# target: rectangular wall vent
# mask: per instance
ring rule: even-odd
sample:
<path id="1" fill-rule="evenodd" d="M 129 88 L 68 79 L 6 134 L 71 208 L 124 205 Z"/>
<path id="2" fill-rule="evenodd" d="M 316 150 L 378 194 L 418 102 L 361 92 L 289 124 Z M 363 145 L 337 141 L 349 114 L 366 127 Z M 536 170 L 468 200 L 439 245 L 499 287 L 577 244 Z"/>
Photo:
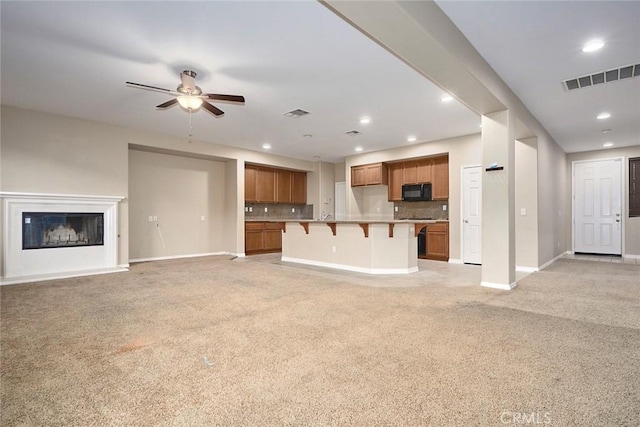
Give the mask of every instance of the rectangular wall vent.
<path id="1" fill-rule="evenodd" d="M 611 82 L 639 76 L 640 74 L 640 64 L 633 64 L 614 69 L 597 72 L 589 75 L 581 76 L 563 81 L 563 85 L 568 91 Z"/>
<path id="2" fill-rule="evenodd" d="M 310 114 L 309 112 L 301 109 L 294 109 L 294 110 L 284 113 L 285 116 L 295 118 L 300 117 L 305 115 Z"/>

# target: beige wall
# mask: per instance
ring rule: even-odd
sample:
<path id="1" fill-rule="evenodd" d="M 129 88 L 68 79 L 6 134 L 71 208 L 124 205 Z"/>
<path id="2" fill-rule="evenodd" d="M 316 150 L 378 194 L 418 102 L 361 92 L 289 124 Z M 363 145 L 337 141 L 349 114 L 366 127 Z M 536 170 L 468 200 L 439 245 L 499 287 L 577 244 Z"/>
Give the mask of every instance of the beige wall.
<path id="1" fill-rule="evenodd" d="M 461 168 L 465 166 L 481 164 L 481 145 L 480 134 L 466 136 L 401 147 L 398 148 L 348 157 L 345 163 L 345 176 L 347 183 L 347 210 L 348 214 L 355 217 L 372 212 L 377 214 L 376 210 L 379 206 L 381 217 L 387 219 L 393 218 L 393 203 L 388 202 L 387 186 L 380 186 L 368 188 L 350 188 L 350 167 L 355 165 L 422 157 L 449 153 L 449 201 L 448 205 L 450 225 L 450 258 L 460 260 L 461 236 L 460 224 L 461 206 Z"/>
<path id="2" fill-rule="evenodd" d="M 128 196 L 128 149 L 125 130 L 99 123 L 2 106 L 1 113 L 2 126 L 1 130 L 2 148 L 0 163 L 0 173 L 2 177 L 1 191 L 12 192 L 51 193 L 81 195 Z M 119 205 L 119 248 L 118 264 L 128 264 L 128 202 L 126 198 Z"/>
<path id="3" fill-rule="evenodd" d="M 538 207 L 537 138 L 531 138 L 515 142 L 515 205 L 516 251 L 516 267 L 539 268 L 538 257 Z M 525 215 L 522 215 L 522 209 L 525 209 Z"/>
<path id="4" fill-rule="evenodd" d="M 143 259 L 193 254 L 205 254 L 225 251 L 224 232 L 226 226 L 225 203 L 225 162 L 198 159 L 139 151 L 129 150 L 129 259 Z M 158 222 L 149 222 L 148 216 L 157 216 Z"/>
<path id="5" fill-rule="evenodd" d="M 624 230 L 623 240 L 624 244 L 623 249 L 623 254 L 627 255 L 640 256 L 640 217 L 629 218 L 628 213 L 629 179 L 629 158 L 634 157 L 640 157 L 640 145 L 624 148 L 602 150 L 568 154 L 566 162 L 566 171 L 567 191 L 572 195 L 572 162 L 576 161 L 608 159 L 613 158 L 623 158 L 623 167 L 624 171 L 623 182 L 623 192 L 624 208 L 622 217 Z M 569 243 L 569 251 L 572 247 L 571 241 L 572 231 L 571 220 L 572 218 L 570 204 L 565 224 L 566 228 L 566 238 Z"/>
<path id="6" fill-rule="evenodd" d="M 244 163 L 248 162 L 305 171 L 314 171 L 316 163 L 197 141 L 189 142 L 185 139 L 106 124 L 44 113 L 12 107 L 2 106 L 1 111 L 2 128 L 1 133 L 2 144 L 0 154 L 0 192 L 22 192 L 122 196 L 127 197 L 120 203 L 119 216 L 119 242 L 118 263 L 128 264 L 130 239 L 129 224 L 129 147 L 169 155 L 177 155 L 185 158 L 221 162 L 223 174 L 214 187 L 217 194 L 223 194 L 225 223 L 231 228 L 223 232 L 224 251 L 234 253 L 244 253 Z M 309 182 L 309 191 L 318 193 L 319 182 Z M 192 253 L 191 249 L 183 248 L 188 253 Z"/>

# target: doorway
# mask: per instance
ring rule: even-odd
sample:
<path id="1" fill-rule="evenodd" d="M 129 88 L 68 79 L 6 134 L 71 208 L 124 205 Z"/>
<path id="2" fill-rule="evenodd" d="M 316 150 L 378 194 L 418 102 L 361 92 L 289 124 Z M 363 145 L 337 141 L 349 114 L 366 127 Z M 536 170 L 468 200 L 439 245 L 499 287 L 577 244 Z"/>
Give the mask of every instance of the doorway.
<path id="1" fill-rule="evenodd" d="M 462 260 L 463 263 L 474 264 L 482 264 L 481 242 L 482 244 L 481 235 L 482 221 L 481 217 L 482 211 L 482 166 L 473 166 L 471 167 L 463 167 L 462 172 Z"/>
<path id="2" fill-rule="evenodd" d="M 600 254 L 621 255 L 622 241 L 622 158 L 604 160 L 573 162 L 573 220 L 574 252 Z"/>

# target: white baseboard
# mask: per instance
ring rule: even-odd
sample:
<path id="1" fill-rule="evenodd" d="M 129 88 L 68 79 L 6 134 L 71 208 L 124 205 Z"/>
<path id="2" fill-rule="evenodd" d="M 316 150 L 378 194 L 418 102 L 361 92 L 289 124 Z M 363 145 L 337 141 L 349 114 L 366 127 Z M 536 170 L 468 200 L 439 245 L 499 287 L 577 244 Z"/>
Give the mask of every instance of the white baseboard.
<path id="1" fill-rule="evenodd" d="M 343 270 L 376 275 L 385 274 L 407 274 L 414 273 L 419 271 L 418 267 L 390 269 L 384 268 L 368 268 L 345 265 L 311 260 L 288 257 L 284 256 L 280 259 L 284 262 L 288 262 L 309 265 L 328 268 Z"/>
<path id="2" fill-rule="evenodd" d="M 461 264 L 463 263 L 461 259 L 457 259 L 449 258 L 448 263 L 455 264 Z"/>
<path id="3" fill-rule="evenodd" d="M 518 272 L 531 273 L 540 271 L 539 270 L 539 269 L 535 267 L 517 266 L 516 265 L 515 270 Z"/>
<path id="4" fill-rule="evenodd" d="M 124 272 L 129 271 L 129 268 L 117 266 L 113 268 L 105 269 L 87 270 L 71 272 L 54 273 L 48 274 L 27 276 L 23 276 L 12 278 L 0 278 L 0 285 L 11 285 L 24 283 L 37 282 L 49 280 L 63 279 L 77 277 L 105 274 Z"/>
<path id="5" fill-rule="evenodd" d="M 190 254 L 170 256 L 160 257 L 141 258 L 135 259 L 130 259 L 128 263 L 134 263 L 145 262 L 166 260 L 187 258 L 202 257 L 209 256 L 230 255 L 234 255 L 227 252 L 211 252 L 213 253 L 208 253 Z"/>
<path id="6" fill-rule="evenodd" d="M 516 283 L 514 282 L 510 284 L 501 284 L 489 282 L 482 281 L 480 285 L 484 287 L 495 289 L 504 290 L 512 290 L 516 285 Z"/>
<path id="7" fill-rule="evenodd" d="M 572 253 L 571 251 L 567 251 L 563 253 L 562 253 L 557 256 L 539 267 L 539 270 L 542 270 L 549 266 L 559 259 L 566 255 L 568 255 Z"/>
<path id="8" fill-rule="evenodd" d="M 640 255 L 625 254 L 624 256 L 623 254 L 623 258 L 636 259 L 640 259 Z"/>

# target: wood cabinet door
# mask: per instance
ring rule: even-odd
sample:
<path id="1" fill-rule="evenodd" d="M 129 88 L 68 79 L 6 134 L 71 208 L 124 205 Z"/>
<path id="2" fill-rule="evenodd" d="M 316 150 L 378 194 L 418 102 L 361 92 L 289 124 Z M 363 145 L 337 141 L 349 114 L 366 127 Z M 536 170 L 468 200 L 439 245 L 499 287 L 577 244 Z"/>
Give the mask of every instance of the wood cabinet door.
<path id="1" fill-rule="evenodd" d="M 258 202 L 275 203 L 276 199 L 276 190 L 275 186 L 276 182 L 276 174 L 275 170 L 269 169 L 259 169 L 257 176 L 257 196 Z"/>
<path id="2" fill-rule="evenodd" d="M 264 229 L 264 251 L 274 251 L 282 249 L 282 231 L 279 227 L 276 229 Z"/>
<path id="3" fill-rule="evenodd" d="M 416 169 L 416 177 L 417 183 L 431 183 L 433 179 L 432 173 L 432 169 L 433 159 L 424 159 L 417 162 Z"/>
<path id="4" fill-rule="evenodd" d="M 257 169 L 249 167 L 245 167 L 245 201 L 257 202 Z"/>
<path id="5" fill-rule="evenodd" d="M 448 156 L 433 158 L 433 175 L 432 198 L 436 200 L 445 200 L 449 198 L 449 167 Z"/>
<path id="6" fill-rule="evenodd" d="M 388 164 L 388 197 L 389 201 L 401 201 L 402 199 L 403 172 L 403 167 L 402 163 L 397 163 L 393 164 Z"/>
<path id="7" fill-rule="evenodd" d="M 307 204 L 307 174 L 303 172 L 292 172 L 292 194 L 291 199 L 292 203 L 297 204 Z"/>
<path id="8" fill-rule="evenodd" d="M 366 185 L 372 185 L 381 184 L 383 180 L 382 179 L 382 164 L 377 164 L 375 165 L 370 165 L 366 166 Z"/>
<path id="9" fill-rule="evenodd" d="M 427 251 L 426 258 L 434 260 L 448 261 L 449 257 L 449 242 L 448 223 L 432 224 L 427 226 Z"/>
<path id="10" fill-rule="evenodd" d="M 353 187 L 358 186 L 362 186 L 366 185 L 366 170 L 364 166 L 351 167 L 351 186 Z"/>
<path id="11" fill-rule="evenodd" d="M 245 222 L 245 253 L 258 252 L 264 250 L 264 243 L 263 239 L 264 223 Z"/>
<path id="12" fill-rule="evenodd" d="M 404 184 L 414 184 L 418 183 L 417 176 L 417 171 L 418 161 L 409 161 L 405 162 L 404 161 L 403 180 Z"/>
<path id="13" fill-rule="evenodd" d="M 292 199 L 292 172 L 284 170 L 276 170 L 276 203 L 291 203 Z"/>

